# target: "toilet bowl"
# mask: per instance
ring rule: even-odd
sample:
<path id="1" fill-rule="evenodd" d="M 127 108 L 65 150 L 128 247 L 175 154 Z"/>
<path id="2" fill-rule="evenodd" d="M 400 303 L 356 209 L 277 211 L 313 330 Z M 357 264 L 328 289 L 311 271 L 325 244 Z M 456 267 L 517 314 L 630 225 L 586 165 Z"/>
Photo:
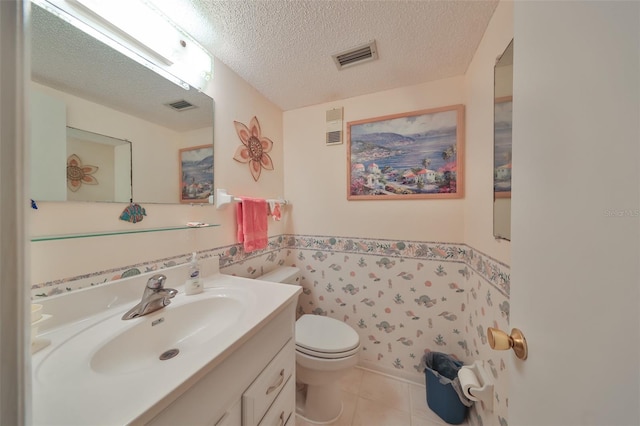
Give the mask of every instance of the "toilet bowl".
<path id="1" fill-rule="evenodd" d="M 307 421 L 320 424 L 334 422 L 342 414 L 342 401 L 339 380 L 353 367 L 357 364 L 359 351 L 361 346 L 359 336 L 355 330 L 343 322 L 329 317 L 304 314 L 295 323 L 296 373 L 296 381 L 304 386 L 296 395 L 296 412 Z M 281 267 L 258 278 L 267 281 L 300 285 L 300 269 L 293 267 Z"/>

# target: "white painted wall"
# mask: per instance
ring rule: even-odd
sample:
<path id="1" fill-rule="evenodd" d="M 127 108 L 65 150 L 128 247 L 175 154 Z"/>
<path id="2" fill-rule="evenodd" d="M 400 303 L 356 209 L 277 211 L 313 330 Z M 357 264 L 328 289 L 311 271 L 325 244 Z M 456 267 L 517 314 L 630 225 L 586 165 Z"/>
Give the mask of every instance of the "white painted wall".
<path id="1" fill-rule="evenodd" d="M 114 147 L 115 168 L 114 173 L 114 190 L 115 196 L 114 200 L 120 202 L 126 202 L 130 201 L 131 195 L 131 179 L 130 175 L 132 158 L 131 147 L 128 143 L 123 145 L 119 145 Z"/>
<path id="2" fill-rule="evenodd" d="M 66 108 L 63 100 L 32 87 L 30 94 L 31 98 L 30 107 L 30 159 L 31 163 L 30 172 L 31 191 L 30 196 L 36 200 L 65 200 L 67 195 L 66 176 Z"/>
<path id="3" fill-rule="evenodd" d="M 287 232 L 299 234 L 402 239 L 461 243 L 464 235 L 464 199 L 447 200 L 443 199 L 415 200 L 369 200 L 347 201 L 347 144 L 327 146 L 325 142 L 326 120 L 326 111 L 333 108 L 344 107 L 345 135 L 347 122 L 368 118 L 464 103 L 464 81 L 462 76 L 429 83 L 401 88 L 293 110 L 284 112 L 284 136 L 286 145 L 285 164 L 285 195 L 293 201 L 292 216 L 287 225 Z"/>
<path id="4" fill-rule="evenodd" d="M 640 425 L 640 368 L 639 287 L 640 277 L 640 125 L 640 2 L 514 2 L 515 55 L 514 68 L 513 202 L 511 325 L 523 329 L 530 348 L 529 360 L 508 366 L 511 372 L 509 425 Z"/>
<path id="5" fill-rule="evenodd" d="M 282 111 L 263 96 L 220 61 L 216 59 L 214 63 L 214 73 L 213 84 L 208 93 L 216 101 L 215 112 L 214 138 L 215 142 L 214 164 L 216 187 L 227 189 L 229 193 L 238 196 L 245 196 L 265 198 L 282 198 L 285 191 L 283 184 L 285 165 L 283 161 L 284 140 Z M 233 159 L 236 149 L 242 144 L 233 125 L 235 120 L 248 126 L 253 116 L 258 118 L 263 136 L 273 141 L 274 145 L 270 155 L 274 164 L 274 171 L 264 170 L 256 183 L 251 175 L 247 164 L 239 163 Z M 222 244 L 236 243 L 235 205 L 228 205 L 216 212 L 213 221 L 217 223 L 222 223 L 224 228 L 220 230 Z M 296 205 L 283 208 L 283 220 L 279 222 L 269 221 L 269 235 L 277 235 L 281 233 L 288 218 L 288 213 L 293 211 Z"/>

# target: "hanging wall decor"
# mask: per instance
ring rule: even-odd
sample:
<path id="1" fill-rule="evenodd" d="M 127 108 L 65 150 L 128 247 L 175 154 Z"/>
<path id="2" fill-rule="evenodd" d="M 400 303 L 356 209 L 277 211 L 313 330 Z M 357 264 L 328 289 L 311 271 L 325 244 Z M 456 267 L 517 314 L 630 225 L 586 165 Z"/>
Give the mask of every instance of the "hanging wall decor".
<path id="1" fill-rule="evenodd" d="M 76 192 L 83 184 L 94 185 L 98 185 L 98 180 L 92 175 L 96 172 L 100 169 L 96 166 L 88 165 L 83 165 L 81 160 L 77 155 L 73 154 L 67 158 L 67 185 L 69 190 Z"/>
<path id="2" fill-rule="evenodd" d="M 141 222 L 146 215 L 146 211 L 143 207 L 136 203 L 132 202 L 125 208 L 119 217 L 120 220 L 127 221 L 133 223 Z"/>
<path id="3" fill-rule="evenodd" d="M 347 200 L 355 200 L 434 199 L 463 197 L 464 105 L 454 105 L 450 106 L 372 118 L 347 123 Z"/>
<path id="4" fill-rule="evenodd" d="M 213 144 L 209 144 L 198 146 L 179 149 L 180 203 L 208 203 L 209 197 L 212 193 L 213 189 Z"/>
<path id="5" fill-rule="evenodd" d="M 273 142 L 269 139 L 261 135 L 261 129 L 257 117 L 254 116 L 251 120 L 248 128 L 242 123 L 234 121 L 235 128 L 242 143 L 237 149 L 233 159 L 242 163 L 248 163 L 251 174 L 255 181 L 258 181 L 263 168 L 267 170 L 274 170 L 272 159 L 268 154 L 271 150 L 273 146 Z"/>

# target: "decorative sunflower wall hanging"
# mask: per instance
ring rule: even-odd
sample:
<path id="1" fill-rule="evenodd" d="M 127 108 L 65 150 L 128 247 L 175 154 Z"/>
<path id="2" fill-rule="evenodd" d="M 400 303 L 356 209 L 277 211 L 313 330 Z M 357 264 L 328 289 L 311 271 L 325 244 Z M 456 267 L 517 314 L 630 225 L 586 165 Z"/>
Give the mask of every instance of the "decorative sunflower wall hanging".
<path id="1" fill-rule="evenodd" d="M 68 189 L 74 192 L 78 191 L 83 184 L 92 185 L 98 185 L 98 180 L 92 175 L 99 170 L 99 166 L 87 165 L 83 165 L 82 161 L 76 154 L 72 154 L 67 159 L 67 185 Z"/>
<path id="2" fill-rule="evenodd" d="M 257 117 L 254 116 L 251 120 L 248 128 L 241 122 L 233 121 L 238 135 L 243 145 L 239 146 L 236 151 L 233 159 L 242 163 L 248 163 L 251 174 L 255 181 L 258 181 L 263 168 L 267 170 L 274 170 L 272 159 L 268 154 L 271 150 L 273 146 L 273 142 L 268 138 L 262 136 L 260 126 Z"/>

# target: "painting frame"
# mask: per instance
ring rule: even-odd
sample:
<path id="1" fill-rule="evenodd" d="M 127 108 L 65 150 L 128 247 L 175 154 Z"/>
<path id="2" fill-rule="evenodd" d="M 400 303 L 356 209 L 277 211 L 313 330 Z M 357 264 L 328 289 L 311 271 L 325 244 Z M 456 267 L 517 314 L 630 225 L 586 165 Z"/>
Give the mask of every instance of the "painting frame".
<path id="1" fill-rule="evenodd" d="M 512 165 L 511 155 L 512 149 L 512 96 L 495 97 L 494 108 L 494 175 L 493 179 L 494 193 L 494 199 L 501 198 L 511 198 L 511 187 Z M 504 158 L 505 164 L 498 165 L 498 157 L 500 154 L 505 155 L 508 150 L 508 158 Z M 508 127 L 503 126 L 498 130 L 499 119 L 508 123 Z M 497 190 L 498 186 L 505 185 L 508 180 L 508 190 Z M 508 114 L 500 114 L 500 108 L 508 108 Z M 498 133 L 501 132 L 505 133 L 503 138 L 498 137 Z"/>
<path id="2" fill-rule="evenodd" d="M 180 202 L 189 204 L 198 203 L 209 203 L 209 196 L 213 194 L 214 175 L 213 174 L 213 144 L 207 144 L 180 149 L 178 154 L 179 172 L 179 192 Z"/>
<path id="3" fill-rule="evenodd" d="M 464 197 L 465 106 L 460 104 L 382 116 L 347 122 L 347 200 L 356 200 L 459 199 Z"/>

